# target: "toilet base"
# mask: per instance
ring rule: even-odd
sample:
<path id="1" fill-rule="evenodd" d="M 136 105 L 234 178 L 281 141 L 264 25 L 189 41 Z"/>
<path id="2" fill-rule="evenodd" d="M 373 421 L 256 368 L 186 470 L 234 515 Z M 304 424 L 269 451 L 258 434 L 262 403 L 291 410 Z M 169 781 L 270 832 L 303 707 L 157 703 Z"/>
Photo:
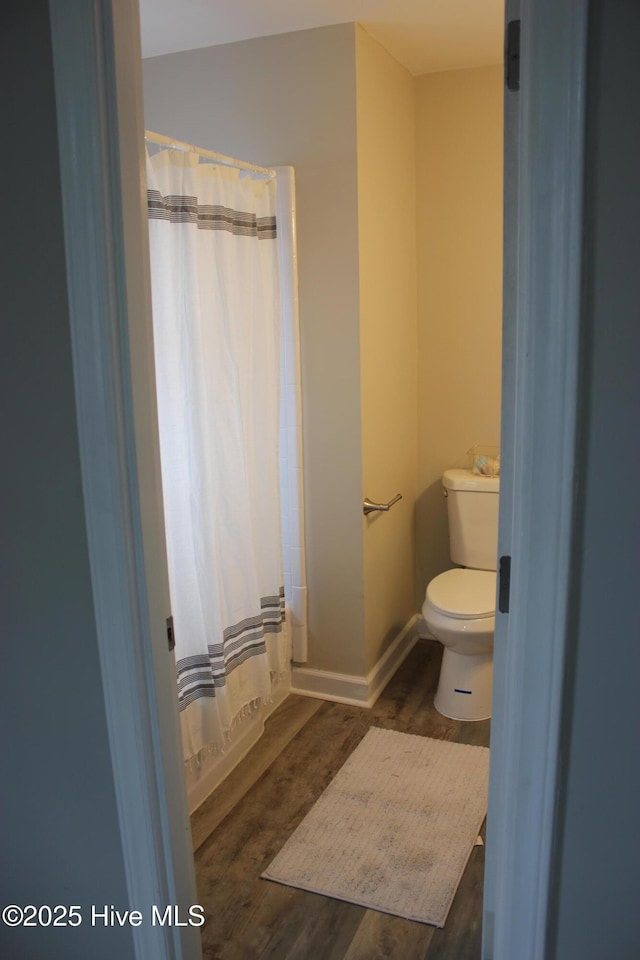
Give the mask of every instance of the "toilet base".
<path id="1" fill-rule="evenodd" d="M 493 654 L 465 655 L 457 653 L 445 647 L 438 686 L 434 700 L 434 705 L 439 712 L 450 719 L 469 721 L 485 720 L 491 717 Z"/>

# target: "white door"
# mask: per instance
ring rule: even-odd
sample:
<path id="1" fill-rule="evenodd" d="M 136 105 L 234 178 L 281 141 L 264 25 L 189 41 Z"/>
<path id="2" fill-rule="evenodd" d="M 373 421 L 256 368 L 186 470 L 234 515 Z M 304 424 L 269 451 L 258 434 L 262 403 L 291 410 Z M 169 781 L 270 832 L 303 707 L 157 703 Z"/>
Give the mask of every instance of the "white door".
<path id="1" fill-rule="evenodd" d="M 520 90 L 505 89 L 505 207 L 501 493 L 498 553 L 511 559 L 510 589 L 503 584 L 502 606 L 509 611 L 496 613 L 494 692 L 483 928 L 483 960 L 543 960 L 546 954 L 548 896 L 551 880 L 558 755 L 561 716 L 574 476 L 582 206 L 582 172 L 587 5 L 579 0 L 506 0 L 505 35 L 513 21 L 521 21 Z"/>

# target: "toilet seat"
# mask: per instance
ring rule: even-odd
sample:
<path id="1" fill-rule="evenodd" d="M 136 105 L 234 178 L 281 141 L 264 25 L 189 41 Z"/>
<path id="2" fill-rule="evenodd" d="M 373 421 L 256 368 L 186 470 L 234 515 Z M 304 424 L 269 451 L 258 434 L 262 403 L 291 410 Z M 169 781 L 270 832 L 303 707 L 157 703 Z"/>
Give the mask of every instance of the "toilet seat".
<path id="1" fill-rule="evenodd" d="M 496 575 L 495 571 L 474 570 L 466 568 L 453 568 L 434 578 L 427 587 L 426 600 L 435 611 L 454 619 L 466 620 L 493 617 L 495 613 L 496 583 Z"/>

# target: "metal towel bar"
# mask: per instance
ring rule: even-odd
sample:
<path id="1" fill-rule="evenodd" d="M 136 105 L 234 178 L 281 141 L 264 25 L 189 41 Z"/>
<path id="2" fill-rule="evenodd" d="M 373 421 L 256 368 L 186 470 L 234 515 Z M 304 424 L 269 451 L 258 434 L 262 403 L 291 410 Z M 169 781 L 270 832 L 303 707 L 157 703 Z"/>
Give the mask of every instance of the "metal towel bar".
<path id="1" fill-rule="evenodd" d="M 369 498 L 365 498 L 363 502 L 363 512 L 365 516 L 372 512 L 379 511 L 386 512 L 397 502 L 402 499 L 402 495 L 398 493 L 392 500 L 385 504 L 372 502 Z"/>

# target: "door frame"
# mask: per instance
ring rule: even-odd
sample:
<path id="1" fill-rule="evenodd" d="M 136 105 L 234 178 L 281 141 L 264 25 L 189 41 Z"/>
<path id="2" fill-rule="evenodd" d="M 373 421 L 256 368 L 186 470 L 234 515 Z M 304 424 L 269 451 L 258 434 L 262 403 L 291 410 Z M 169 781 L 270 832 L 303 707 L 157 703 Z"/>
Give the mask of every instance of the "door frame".
<path id="1" fill-rule="evenodd" d="M 483 924 L 483 960 L 544 960 L 547 956 L 555 833 L 569 597 L 578 414 L 578 362 L 580 343 L 584 142 L 588 4 L 583 0 L 506 0 L 505 23 L 521 19 L 520 91 L 505 90 L 505 240 L 501 492 L 498 556 L 511 556 L 510 612 L 497 612 L 494 655 L 494 690 Z"/>
<path id="2" fill-rule="evenodd" d="M 158 436 L 146 204 L 141 62 L 138 5 L 134 0 L 49 0 L 72 352 L 84 505 L 101 671 L 104 702 L 128 896 L 127 907 L 150 919 L 153 908 L 178 907 L 178 924 L 165 926 L 148 921 L 131 928 L 135 954 L 141 960 L 201 960 L 200 928 L 190 925 L 189 907 L 198 903 L 181 746 L 174 654 L 169 649 L 166 620 L 170 612 Z"/>
<path id="3" fill-rule="evenodd" d="M 135 0 L 50 0 L 74 363 L 84 495 L 106 710 L 131 906 L 195 903 L 195 884 L 179 737 L 174 674 L 163 631 L 168 605 L 152 343 L 148 248 L 143 200 L 143 110 L 138 8 Z M 518 148 L 517 282 L 513 312 L 505 316 L 505 362 L 513 365 L 503 408 L 503 462 L 499 551 L 513 557 L 510 613 L 497 616 L 494 701 L 483 946 L 483 960 L 542 960 L 545 952 L 558 768 L 574 474 L 579 328 L 587 4 L 582 0 L 522 0 L 523 37 Z M 201 955 L 197 930 L 144 926 L 135 929 L 136 956 L 196 960 Z"/>

